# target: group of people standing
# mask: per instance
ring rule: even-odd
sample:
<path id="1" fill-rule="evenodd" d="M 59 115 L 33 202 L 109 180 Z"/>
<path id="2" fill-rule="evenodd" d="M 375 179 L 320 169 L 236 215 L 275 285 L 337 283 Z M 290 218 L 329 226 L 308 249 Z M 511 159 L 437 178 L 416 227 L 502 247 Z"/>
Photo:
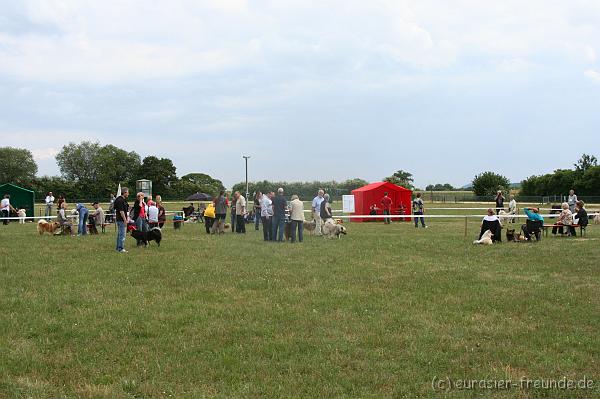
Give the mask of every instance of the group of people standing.
<path id="1" fill-rule="evenodd" d="M 289 202 L 285 198 L 283 188 L 278 188 L 276 193 L 272 191 L 264 193 L 258 191 L 254 197 L 253 210 L 255 214 L 255 229 L 259 230 L 262 223 L 264 241 L 283 242 L 285 233 L 286 223 L 290 224 L 290 242 L 302 242 L 303 238 L 305 217 L 304 206 L 298 195 L 292 195 Z M 206 233 L 216 232 L 212 227 L 214 223 L 219 223 L 225 220 L 228 208 L 231 215 L 231 229 L 240 235 L 246 233 L 246 226 L 247 216 L 249 212 L 246 198 L 238 190 L 234 193 L 231 202 L 229 202 L 224 191 L 221 191 L 218 196 L 206 208 L 203 215 L 205 223 Z M 319 190 L 312 202 L 312 217 L 315 223 L 315 235 L 322 235 L 321 228 L 323 222 L 332 217 L 330 198 L 323 190 Z"/>

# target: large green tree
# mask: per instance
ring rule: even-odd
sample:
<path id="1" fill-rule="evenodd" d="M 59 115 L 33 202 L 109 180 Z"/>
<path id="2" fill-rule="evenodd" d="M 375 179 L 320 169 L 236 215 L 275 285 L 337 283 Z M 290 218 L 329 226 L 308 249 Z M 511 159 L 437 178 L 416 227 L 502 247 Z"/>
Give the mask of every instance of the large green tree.
<path id="1" fill-rule="evenodd" d="M 486 171 L 478 175 L 476 175 L 472 182 L 473 190 L 476 196 L 488 196 L 493 195 L 499 190 L 508 190 L 510 187 L 510 183 L 509 179 L 504 176 L 490 171 Z"/>
<path id="2" fill-rule="evenodd" d="M 169 186 L 178 181 L 176 173 L 176 168 L 171 160 L 167 158 L 159 158 L 155 156 L 148 156 L 143 159 L 141 164 L 138 169 L 136 179 L 147 179 L 152 181 L 153 189 L 153 194 L 163 194 L 161 195 L 169 194 Z"/>
<path id="3" fill-rule="evenodd" d="M 63 178 L 74 183 L 78 190 L 78 199 L 99 199 L 107 196 L 111 191 L 115 191 L 118 184 L 132 184 L 140 167 L 140 156 L 134 152 L 128 152 L 112 145 L 101 146 L 98 142 L 85 141 L 78 144 L 70 143 L 62 148 L 56 158 Z"/>
<path id="4" fill-rule="evenodd" d="M 30 150 L 10 147 L 0 147 L 0 184 L 7 183 L 12 183 L 22 185 L 29 185 L 35 177 L 38 168 Z"/>
<path id="5" fill-rule="evenodd" d="M 98 170 L 98 184 L 105 191 L 116 191 L 116 188 L 119 183 L 133 186 L 137 172 L 141 166 L 140 157 L 136 152 L 128 152 L 113 145 L 106 145 L 99 149 L 94 161 Z"/>
<path id="6" fill-rule="evenodd" d="M 403 170 L 398 170 L 391 176 L 384 178 L 384 181 L 389 182 L 408 189 L 414 189 L 414 184 L 413 186 L 414 179 L 412 174 Z"/>
<path id="7" fill-rule="evenodd" d="M 214 196 L 218 194 L 220 191 L 225 189 L 224 185 L 220 180 L 212 178 L 210 175 L 202 173 L 190 173 L 181 177 L 179 181 L 189 183 L 192 185 L 185 188 L 190 188 L 195 191 L 191 192 L 203 192 Z"/>

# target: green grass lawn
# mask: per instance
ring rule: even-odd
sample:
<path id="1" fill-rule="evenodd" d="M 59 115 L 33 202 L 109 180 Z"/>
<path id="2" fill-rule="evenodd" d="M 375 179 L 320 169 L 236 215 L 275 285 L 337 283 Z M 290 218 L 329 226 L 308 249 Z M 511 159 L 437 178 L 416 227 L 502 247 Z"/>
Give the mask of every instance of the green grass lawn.
<path id="1" fill-rule="evenodd" d="M 0 226 L 0 397 L 47 398 L 144 398 L 253 397 L 257 398 L 418 397 L 578 398 L 600 396 L 600 227 L 590 226 L 586 239 L 548 238 L 539 243 L 504 243 L 490 247 L 472 246 L 478 223 L 470 220 L 468 237 L 464 237 L 464 220 L 433 220 L 426 231 L 404 222 L 385 226 L 379 223 L 347 224 L 349 234 L 338 241 L 309 236 L 301 245 L 265 243 L 249 224 L 248 235 L 207 236 L 202 225 L 186 224 L 181 230 L 165 227 L 162 247 L 135 248 L 133 238 L 127 237 L 128 254 L 115 253 L 115 231 L 110 227 L 105 235 L 81 237 L 37 236 L 34 224 Z M 433 392 L 432 378 L 471 379 L 559 379 L 564 376 L 577 380 L 586 376 L 596 382 L 594 390 L 455 390 Z"/>

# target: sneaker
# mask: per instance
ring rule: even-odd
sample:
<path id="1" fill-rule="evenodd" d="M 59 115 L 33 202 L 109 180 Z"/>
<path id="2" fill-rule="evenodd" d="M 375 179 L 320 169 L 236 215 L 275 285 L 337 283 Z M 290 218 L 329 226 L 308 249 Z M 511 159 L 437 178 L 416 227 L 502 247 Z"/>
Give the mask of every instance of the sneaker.
<path id="1" fill-rule="evenodd" d="M 427 228 L 426 229 L 430 226 L 426 226 L 423 228 Z"/>
<path id="2" fill-rule="evenodd" d="M 123 249 L 117 252 L 121 253 L 128 253 L 128 251 L 124 249 Z"/>

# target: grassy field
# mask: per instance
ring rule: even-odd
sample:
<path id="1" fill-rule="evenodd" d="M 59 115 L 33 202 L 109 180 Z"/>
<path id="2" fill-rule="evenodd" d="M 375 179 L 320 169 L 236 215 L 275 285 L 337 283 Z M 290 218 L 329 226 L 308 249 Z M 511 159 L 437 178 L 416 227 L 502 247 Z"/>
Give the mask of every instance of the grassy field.
<path id="1" fill-rule="evenodd" d="M 81 237 L 37 236 L 34 224 L 0 226 L 0 310 L 0 397 L 47 398 L 153 398 L 406 397 L 582 398 L 600 396 L 600 226 L 590 226 L 587 238 L 548 238 L 539 243 L 505 243 L 490 247 L 472 246 L 478 222 L 469 221 L 468 237 L 464 237 L 464 220 L 434 220 L 428 229 L 417 229 L 407 222 L 385 226 L 379 223 L 347 224 L 349 235 L 338 241 L 307 236 L 303 244 L 263 243 L 261 233 L 249 228 L 247 235 L 206 236 L 202 225 L 187 224 L 180 230 L 165 226 L 163 246 L 137 249 L 127 237 L 128 254 L 115 254 L 115 233 L 111 227 L 105 235 Z M 433 379 L 499 380 L 584 378 L 595 380 L 592 390 L 520 389 L 433 390 Z"/>

